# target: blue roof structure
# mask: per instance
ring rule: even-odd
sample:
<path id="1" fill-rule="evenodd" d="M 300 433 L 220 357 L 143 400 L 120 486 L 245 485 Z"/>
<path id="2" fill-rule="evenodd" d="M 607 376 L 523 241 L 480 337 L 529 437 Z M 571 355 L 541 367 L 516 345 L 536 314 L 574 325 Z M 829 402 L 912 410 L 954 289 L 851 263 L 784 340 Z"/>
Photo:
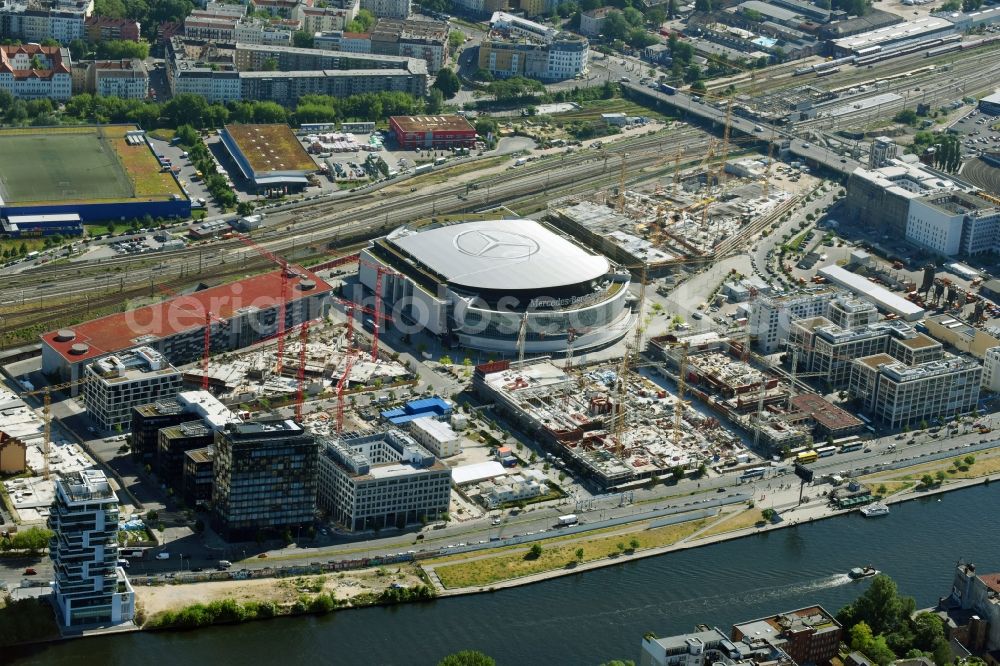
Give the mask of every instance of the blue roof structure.
<path id="1" fill-rule="evenodd" d="M 451 405 L 441 398 L 436 396 L 429 398 L 421 399 L 408 402 L 401 407 L 381 412 L 382 418 L 395 425 L 401 425 L 416 419 L 432 416 L 437 417 L 447 416 L 452 410 Z"/>

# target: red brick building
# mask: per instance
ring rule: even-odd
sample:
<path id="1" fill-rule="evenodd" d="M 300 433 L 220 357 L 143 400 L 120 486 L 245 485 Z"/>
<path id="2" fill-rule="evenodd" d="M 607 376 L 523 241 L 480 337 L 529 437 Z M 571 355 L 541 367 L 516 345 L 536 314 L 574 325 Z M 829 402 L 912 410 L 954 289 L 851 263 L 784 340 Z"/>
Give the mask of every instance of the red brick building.
<path id="1" fill-rule="evenodd" d="M 140 41 L 140 23 L 134 20 L 125 18 L 112 18 L 93 15 L 85 20 L 85 30 L 88 41 L 93 42 L 112 40 Z"/>
<path id="2" fill-rule="evenodd" d="M 796 664 L 812 663 L 821 666 L 828 664 L 833 657 L 837 655 L 842 632 L 841 626 L 834 617 L 819 605 L 783 613 L 773 616 L 733 625 L 731 637 L 734 642 L 745 641 L 751 643 L 758 640 L 764 641 L 788 654 Z"/>
<path id="3" fill-rule="evenodd" d="M 417 149 L 465 147 L 473 147 L 476 137 L 475 128 L 461 115 L 438 115 L 436 116 L 392 116 L 389 120 L 390 131 L 403 149 Z"/>

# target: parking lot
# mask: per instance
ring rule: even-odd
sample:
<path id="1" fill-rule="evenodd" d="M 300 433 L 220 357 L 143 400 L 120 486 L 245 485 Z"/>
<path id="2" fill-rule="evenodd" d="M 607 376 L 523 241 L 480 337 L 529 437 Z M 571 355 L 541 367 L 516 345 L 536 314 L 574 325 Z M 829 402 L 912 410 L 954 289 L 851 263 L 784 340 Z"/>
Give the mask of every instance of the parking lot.
<path id="1" fill-rule="evenodd" d="M 199 200 L 205 200 L 204 209 L 207 216 L 218 215 L 222 212 L 217 206 L 207 191 L 201 178 L 197 177 L 196 170 L 187 157 L 186 149 L 179 145 L 171 145 L 167 142 L 147 137 L 154 150 L 158 155 L 162 155 L 171 161 L 171 165 L 180 169 L 177 175 L 178 180 L 193 202 L 193 208 L 197 209 Z"/>
<path id="2" fill-rule="evenodd" d="M 990 152 L 1000 150 L 1000 117 L 988 115 L 978 110 L 973 110 L 954 124 L 949 131 L 959 134 L 962 141 L 963 152 L 966 157 L 975 157 L 986 151 Z"/>

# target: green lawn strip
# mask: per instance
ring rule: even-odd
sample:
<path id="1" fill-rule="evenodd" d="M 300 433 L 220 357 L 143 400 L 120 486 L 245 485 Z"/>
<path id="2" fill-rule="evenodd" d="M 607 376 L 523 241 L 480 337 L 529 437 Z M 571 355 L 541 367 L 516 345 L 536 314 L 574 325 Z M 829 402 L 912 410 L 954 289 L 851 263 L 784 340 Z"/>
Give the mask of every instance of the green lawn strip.
<path id="1" fill-rule="evenodd" d="M 481 586 L 534 574 L 561 569 L 571 569 L 579 562 L 586 562 L 611 557 L 627 557 L 620 545 L 629 551 L 632 538 L 638 542 L 638 549 L 647 549 L 670 545 L 700 530 L 709 520 L 702 519 L 646 530 L 636 530 L 630 533 L 587 538 L 571 543 L 555 546 L 540 543 L 543 552 L 537 557 L 532 557 L 529 548 L 522 547 L 518 550 L 459 563 L 435 567 L 435 572 L 443 585 L 448 588 Z M 582 560 L 577 557 L 577 549 L 582 549 Z"/>

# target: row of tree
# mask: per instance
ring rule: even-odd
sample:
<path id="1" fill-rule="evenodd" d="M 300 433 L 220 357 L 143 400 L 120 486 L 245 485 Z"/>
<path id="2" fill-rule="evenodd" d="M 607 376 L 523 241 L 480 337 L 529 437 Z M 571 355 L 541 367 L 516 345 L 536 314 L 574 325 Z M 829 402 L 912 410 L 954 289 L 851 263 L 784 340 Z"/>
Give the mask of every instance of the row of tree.
<path id="1" fill-rule="evenodd" d="M 94 0 L 94 15 L 112 18 L 126 18 L 133 19 L 139 22 L 144 36 L 150 40 L 155 40 L 160 23 L 167 22 L 182 22 L 193 11 L 194 5 L 190 0 L 127 0 Z"/>

